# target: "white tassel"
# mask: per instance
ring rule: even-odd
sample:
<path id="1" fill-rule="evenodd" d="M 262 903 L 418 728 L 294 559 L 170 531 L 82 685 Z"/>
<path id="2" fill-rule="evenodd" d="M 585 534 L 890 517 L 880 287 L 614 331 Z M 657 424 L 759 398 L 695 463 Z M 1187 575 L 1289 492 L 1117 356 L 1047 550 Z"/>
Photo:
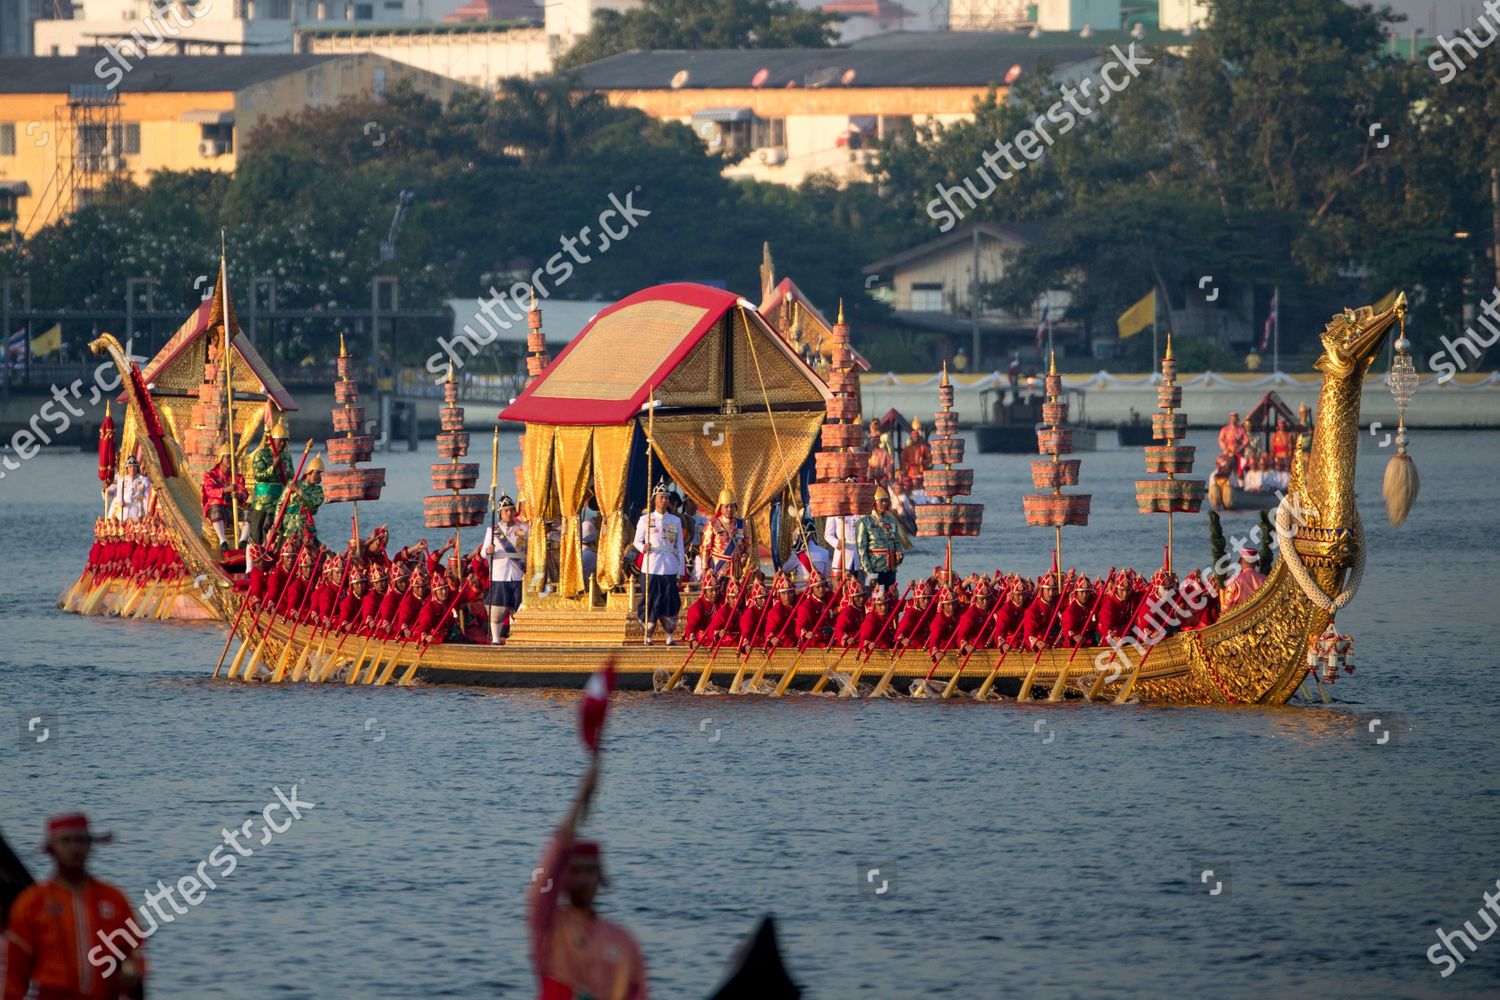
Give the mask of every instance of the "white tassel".
<path id="1" fill-rule="evenodd" d="M 1405 521 L 1419 493 L 1420 481 L 1414 462 L 1404 450 L 1400 450 L 1389 462 L 1385 471 L 1383 486 L 1383 495 L 1386 503 L 1389 521 L 1392 526 L 1399 526 Z"/>

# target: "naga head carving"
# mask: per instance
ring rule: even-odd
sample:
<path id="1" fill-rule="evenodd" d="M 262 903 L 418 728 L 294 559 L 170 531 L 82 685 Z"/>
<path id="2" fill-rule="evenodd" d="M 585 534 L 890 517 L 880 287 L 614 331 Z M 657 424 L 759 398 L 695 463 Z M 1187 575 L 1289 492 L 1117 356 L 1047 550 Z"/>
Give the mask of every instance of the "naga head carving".
<path id="1" fill-rule="evenodd" d="M 1408 306 L 1406 296 L 1402 291 L 1389 310 L 1377 314 L 1372 306 L 1346 310 L 1329 321 L 1321 335 L 1324 351 L 1315 364 L 1316 369 L 1331 377 L 1362 376 L 1379 351 L 1392 325 L 1406 314 Z"/>

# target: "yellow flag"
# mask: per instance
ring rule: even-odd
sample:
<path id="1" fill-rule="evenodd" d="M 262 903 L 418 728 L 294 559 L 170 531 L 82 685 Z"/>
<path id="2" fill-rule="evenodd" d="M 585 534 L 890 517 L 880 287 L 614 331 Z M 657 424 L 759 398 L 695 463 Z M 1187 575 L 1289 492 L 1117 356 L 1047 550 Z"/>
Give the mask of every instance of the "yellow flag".
<path id="1" fill-rule="evenodd" d="M 60 350 L 62 344 L 62 340 L 60 323 L 56 323 L 51 327 L 31 340 L 30 352 L 33 357 L 41 357 Z"/>
<path id="2" fill-rule="evenodd" d="M 1150 293 L 1121 314 L 1117 321 L 1119 339 L 1126 339 L 1153 325 L 1156 318 L 1156 292 L 1154 288 Z"/>
<path id="3" fill-rule="evenodd" d="M 1376 303 L 1373 307 L 1375 315 L 1382 314 L 1393 307 L 1399 294 L 1399 289 L 1394 289 Z"/>

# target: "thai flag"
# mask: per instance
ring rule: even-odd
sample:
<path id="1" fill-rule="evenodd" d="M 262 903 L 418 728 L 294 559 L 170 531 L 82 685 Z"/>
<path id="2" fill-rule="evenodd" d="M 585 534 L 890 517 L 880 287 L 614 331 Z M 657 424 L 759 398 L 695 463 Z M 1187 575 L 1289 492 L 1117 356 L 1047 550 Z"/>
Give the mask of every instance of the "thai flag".
<path id="1" fill-rule="evenodd" d="M 1044 306 L 1035 337 L 1035 347 L 1038 353 L 1041 353 L 1045 341 L 1050 332 L 1050 302 L 1044 302 Z"/>
<path id="2" fill-rule="evenodd" d="M 590 677 L 584 688 L 584 697 L 580 707 L 580 726 L 582 739 L 586 747 L 595 755 L 599 752 L 609 699 L 613 686 L 614 660 L 611 656 L 601 669 Z"/>
<path id="3" fill-rule="evenodd" d="M 25 327 L 11 336 L 6 343 L 6 354 L 8 358 L 20 358 L 25 356 L 27 341 L 27 331 Z"/>
<path id="4" fill-rule="evenodd" d="M 1263 328 L 1263 332 L 1259 347 L 1260 352 L 1264 352 L 1269 346 L 1273 331 L 1279 325 L 1279 286 L 1274 290 L 1270 306 L 1270 311 Z"/>

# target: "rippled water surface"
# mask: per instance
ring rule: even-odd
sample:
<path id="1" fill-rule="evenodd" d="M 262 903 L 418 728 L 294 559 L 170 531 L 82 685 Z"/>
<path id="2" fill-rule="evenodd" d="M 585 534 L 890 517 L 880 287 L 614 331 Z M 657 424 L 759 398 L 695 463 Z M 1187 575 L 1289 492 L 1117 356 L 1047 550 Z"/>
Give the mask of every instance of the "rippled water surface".
<path id="1" fill-rule="evenodd" d="M 1500 435 L 1422 433 L 1412 443 L 1425 486 L 1412 521 L 1393 532 L 1379 507 L 1379 479 L 1388 451 L 1361 454 L 1360 482 L 1371 553 L 1362 593 L 1339 622 L 1356 636 L 1357 674 L 1336 684 L 1336 705 L 1257 711 L 739 699 L 633 695 L 616 703 L 594 823 L 613 880 L 604 908 L 641 938 L 658 997 L 705 997 L 736 942 L 764 911 L 778 914 L 788 965 L 811 997 L 1496 996 L 1500 991 L 1500 934 L 1445 980 L 1425 956 L 1436 930 L 1471 922 L 1500 875 L 1500 797 L 1496 776 L 1499 557 L 1494 534 Z M 154 997 L 526 997 L 529 993 L 522 894 L 545 837 L 565 807 L 581 767 L 573 695 L 457 689 L 249 688 L 207 680 L 224 639 L 216 626 L 146 625 L 61 615 L 53 602 L 79 571 L 97 503 L 90 455 L 44 454 L 0 481 L 0 700 L 13 727 L 0 750 L 0 828 L 38 871 L 35 843 L 46 814 L 83 806 L 118 839 L 95 854 L 96 871 L 132 895 L 192 872 L 222 836 L 293 785 L 314 807 L 151 941 Z M 1126 561 L 1147 570 L 1159 560 L 1165 523 L 1135 514 L 1132 492 L 1141 456 L 1109 448 L 1083 457 L 1083 487 L 1095 493 L 1093 526 L 1065 533 L 1065 559 L 1096 573 Z M 959 569 L 1046 568 L 1048 537 L 1024 527 L 1018 495 L 1030 486 L 1024 457 L 974 456 L 987 534 L 954 554 Z M 430 451 L 385 456 L 393 486 L 362 518 L 388 517 L 399 545 L 417 532 Z M 1204 520 L 1179 519 L 1179 563 L 1207 560 Z M 40 713 L 53 731 L 43 745 L 21 732 Z M 320 523 L 334 537 L 348 512 L 332 508 Z"/>

